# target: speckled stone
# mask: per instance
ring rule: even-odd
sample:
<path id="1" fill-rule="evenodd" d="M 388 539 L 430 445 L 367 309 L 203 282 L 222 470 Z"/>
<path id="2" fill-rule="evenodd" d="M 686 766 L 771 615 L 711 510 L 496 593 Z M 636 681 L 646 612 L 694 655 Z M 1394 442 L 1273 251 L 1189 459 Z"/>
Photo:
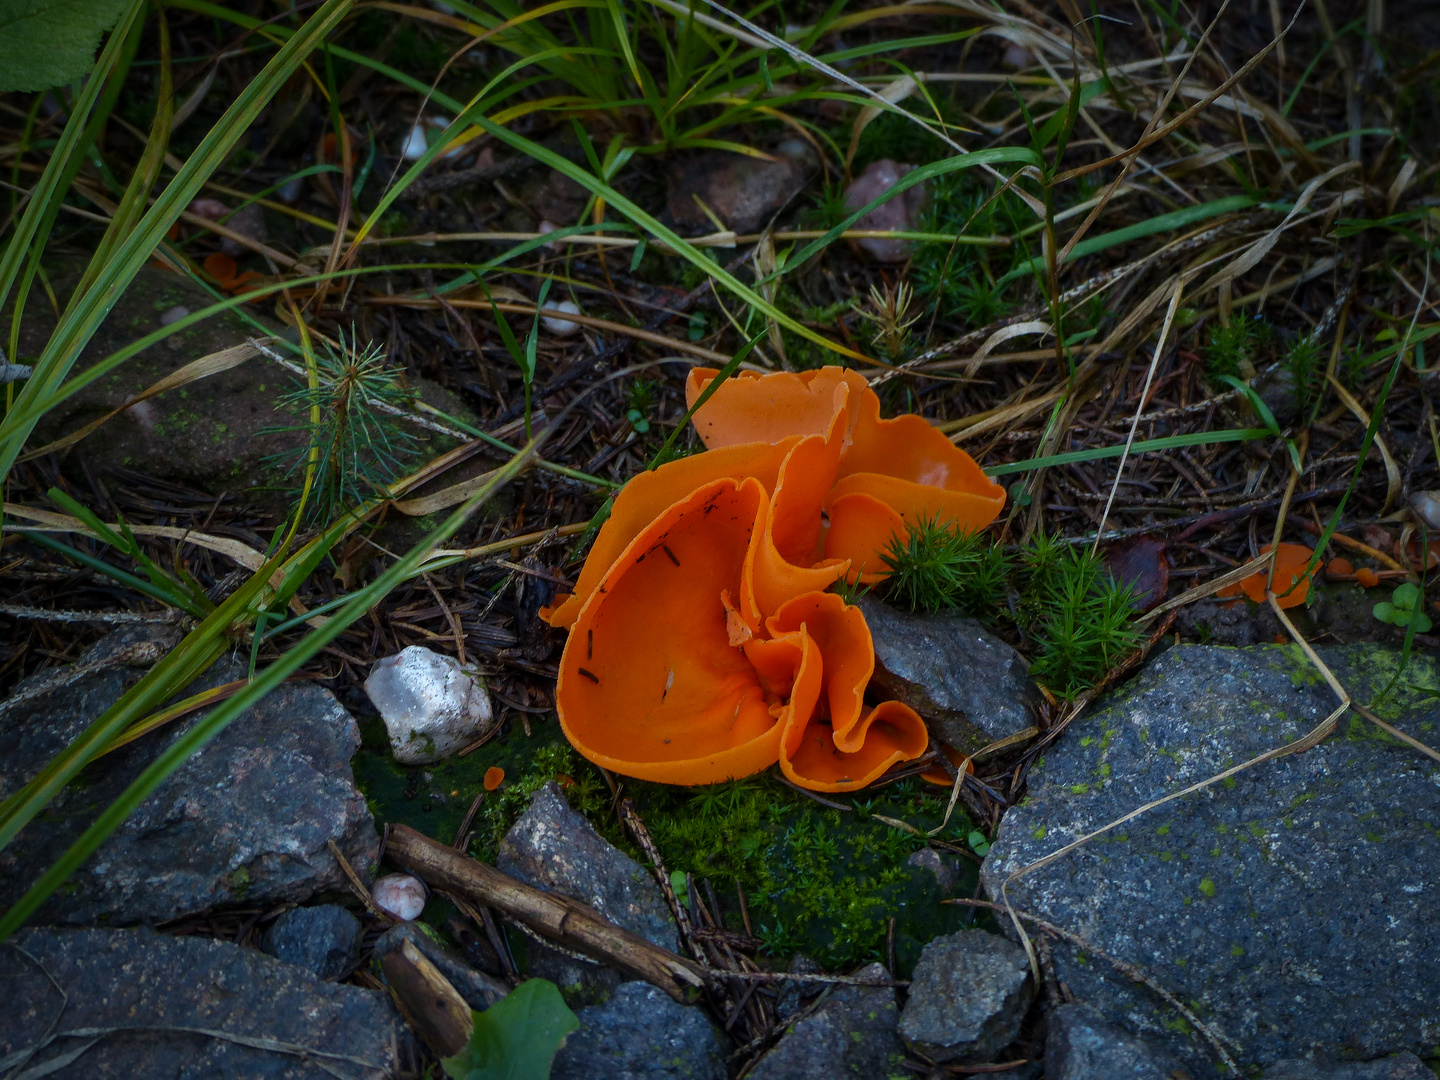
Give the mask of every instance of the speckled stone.
<path id="1" fill-rule="evenodd" d="M 331 980 L 347 975 L 356 959 L 361 931 L 360 923 L 349 911 L 336 905 L 319 905 L 292 909 L 281 914 L 267 929 L 262 940 L 262 950 L 277 959 L 303 967 L 322 979 Z"/>
<path id="2" fill-rule="evenodd" d="M 1204 791 L 1157 808 L 1008 885 L 1013 906 L 1052 921 L 1117 959 L 1135 965 L 1192 1007 L 1228 1041 L 1242 1069 L 1264 1068 L 1284 1058 L 1368 1059 L 1405 1051 L 1428 1054 L 1440 1041 L 1440 821 L 1440 767 L 1351 712 L 1340 719 L 1337 733 L 1316 748 L 1252 768 Z M 1334 709 L 1336 699 L 1295 646 L 1236 648 L 1182 645 L 1161 654 L 1140 676 L 1099 701 L 1030 772 L 1029 798 L 1006 814 L 981 874 L 992 898 L 1013 873 L 1137 808 L 1303 736 Z M 1056 972 L 1078 999 L 1095 1007 L 1106 1023 L 1168 1046 L 1196 1080 L 1218 1076 L 1211 1048 L 1163 1001 L 1095 956 L 1055 943 Z M 1432 745 L 1440 741 L 1440 668 L 1430 656 L 1415 655 L 1381 713 L 1399 728 Z M 1370 702 L 1398 669 L 1398 652 L 1373 644 L 1319 650 L 1354 699 Z"/>
<path id="3" fill-rule="evenodd" d="M 211 1080 L 222 1077 L 250 1080 L 332 1080 L 337 1074 L 364 1080 L 388 1080 L 413 1070 L 413 1041 L 386 994 L 347 985 L 323 982 L 299 967 L 273 959 L 256 950 L 201 937 L 169 937 L 150 930 L 62 930 L 26 929 L 0 947 L 0 1040 L 0 1070 L 21 1064 L 14 1056 L 45 1041 L 54 1024 L 55 1038 L 22 1064 L 22 1068 L 53 1067 L 52 1080 Z M 273 1047 L 243 1045 L 225 1036 L 272 1041 Z M 66 1034 L 85 1029 L 118 1029 L 84 1036 Z"/>
<path id="4" fill-rule="evenodd" d="M 1044 1063 L 1046 1080 L 1172 1080 L 1179 1063 L 1167 1052 L 1140 1039 L 1129 1036 L 1106 1024 L 1094 1010 L 1085 1005 L 1069 1004 L 1060 1007 L 1048 1016 Z"/>
<path id="5" fill-rule="evenodd" d="M 652 874 L 600 836 L 584 817 L 570 808 L 558 784 L 551 780 L 536 792 L 531 803 L 501 841 L 496 864 L 500 870 L 532 886 L 556 892 L 589 905 L 612 922 L 664 948 L 678 952 L 678 937 L 670 911 Z M 540 941 L 525 938 L 524 948 L 529 957 L 528 973 L 554 981 L 574 1004 L 601 1000 L 619 989 L 620 974 L 587 960 L 565 954 Z"/>
<path id="6" fill-rule="evenodd" d="M 747 1080 L 881 1080 L 892 1075 L 903 1075 L 904 1048 L 896 1032 L 898 1014 L 894 989 L 889 986 L 869 986 L 834 984 L 817 1009 L 796 1019 L 780 1042 L 747 1074 Z M 889 973 L 877 963 L 855 972 L 856 977 L 889 981 Z"/>
<path id="7" fill-rule="evenodd" d="M 975 750 L 995 740 L 1014 735 L 1035 723 L 1031 709 L 1037 695 L 1024 663 L 1014 649 L 985 629 L 977 619 L 960 615 L 905 614 L 868 595 L 859 604 L 871 632 L 876 660 L 874 682 L 887 696 L 910 705 L 925 718 L 933 735 L 962 751 Z"/>
<path id="8" fill-rule="evenodd" d="M 977 1063 L 990 1061 L 1015 1039 L 1035 993 L 1026 951 L 1003 937 L 979 929 L 934 938 L 925 946 L 912 977 L 909 996 L 899 1022 L 899 1034 L 912 1049 L 935 1062 Z"/>
<path id="9" fill-rule="evenodd" d="M 380 844 L 366 801 L 355 785 L 349 762 L 361 742 L 357 723 L 328 690 L 311 683 L 286 683 L 237 718 L 166 780 L 38 911 L 34 923 L 121 925 L 164 920 L 226 904 L 303 902 L 322 889 L 344 886 L 344 878 L 326 844 L 333 839 L 360 874 L 369 874 Z M 143 626 L 109 635 L 80 657 L 81 666 L 114 654 L 128 656 L 136 643 L 156 645 L 159 651 L 145 662 L 110 665 L 30 698 L 0 721 L 0 800 L 13 793 L 117 700 L 179 636 L 173 627 Z M 9 906 L 156 757 L 199 720 L 199 715 L 174 722 L 95 761 L 0 853 L 0 908 Z M 244 661 L 227 655 L 186 690 L 191 693 L 245 676 Z M 15 695 L 25 694 L 53 674 L 46 671 L 18 685 Z"/>
<path id="10" fill-rule="evenodd" d="M 608 1002 L 580 1009 L 577 1015 L 582 1027 L 570 1034 L 554 1059 L 550 1080 L 726 1080 L 725 1056 L 731 1048 L 700 1009 L 679 1004 L 662 991 L 645 982 L 623 983 Z"/>
<path id="11" fill-rule="evenodd" d="M 1261 1080 L 1434 1080 L 1435 1074 L 1413 1054 L 1403 1053 L 1375 1061 L 1341 1063 L 1293 1059 L 1278 1062 L 1265 1071 Z"/>

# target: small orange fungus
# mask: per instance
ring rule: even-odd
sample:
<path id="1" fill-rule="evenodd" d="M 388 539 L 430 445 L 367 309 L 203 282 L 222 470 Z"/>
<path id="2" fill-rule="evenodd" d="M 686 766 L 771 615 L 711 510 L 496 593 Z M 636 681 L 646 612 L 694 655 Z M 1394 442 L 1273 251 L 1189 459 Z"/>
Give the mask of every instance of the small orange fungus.
<path id="1" fill-rule="evenodd" d="M 924 516 L 970 531 L 988 526 L 1004 506 L 1004 490 L 987 478 L 975 462 L 921 417 L 879 418 L 879 400 L 861 375 L 837 367 L 799 373 L 739 374 L 722 385 L 693 418 L 707 450 L 634 477 L 618 495 L 574 589 L 541 615 L 570 633 L 557 679 L 556 706 L 565 735 L 586 758 L 615 772 L 655 781 L 692 786 L 746 776 L 778 763 L 788 780 L 812 790 L 847 791 L 869 784 L 893 765 L 923 755 L 930 741 L 924 723 L 910 707 L 892 700 L 869 706 L 864 699 L 874 668 L 873 644 L 863 614 L 826 589 L 843 577 L 871 584 L 885 576 L 881 555 L 893 534 Z M 692 404 L 718 374 L 712 369 L 694 369 L 686 388 Z"/>
<path id="2" fill-rule="evenodd" d="M 1371 569 L 1362 567 L 1356 571 L 1356 581 L 1365 588 L 1372 588 L 1378 585 L 1380 581 L 1378 574 Z"/>
<path id="3" fill-rule="evenodd" d="M 202 269 L 224 290 L 232 293 L 241 291 L 242 287 L 250 281 L 259 279 L 264 276 L 254 271 L 238 272 L 237 264 L 233 258 L 221 252 L 211 253 L 204 261 Z"/>
<path id="4" fill-rule="evenodd" d="M 1350 561 L 1342 557 L 1331 558 L 1326 567 L 1327 574 L 1332 577 L 1339 577 L 1353 575 L 1355 572 L 1353 565 Z"/>
<path id="5" fill-rule="evenodd" d="M 967 756 L 955 748 L 945 743 L 938 743 L 935 745 L 957 771 L 964 764 L 966 773 L 974 774 L 974 760 L 967 760 Z M 953 786 L 954 780 L 944 768 L 937 765 L 920 774 L 922 779 L 930 783 L 949 788 Z"/>
<path id="6" fill-rule="evenodd" d="M 1303 604 L 1308 594 L 1309 580 L 1304 574 L 1314 552 L 1302 544 L 1281 543 L 1277 551 L 1272 588 L 1280 608 L 1287 609 Z M 1216 595 L 1221 598 L 1238 596 L 1242 593 L 1256 603 L 1265 603 L 1266 589 L 1270 575 L 1267 569 L 1254 574 L 1240 582 L 1220 590 Z M 1261 554 L 1267 554 L 1272 548 L 1267 545 L 1261 549 Z"/>
<path id="7" fill-rule="evenodd" d="M 503 781 L 505 777 L 505 770 L 497 766 L 491 766 L 485 771 L 483 783 L 486 791 L 493 791 L 497 789 Z"/>

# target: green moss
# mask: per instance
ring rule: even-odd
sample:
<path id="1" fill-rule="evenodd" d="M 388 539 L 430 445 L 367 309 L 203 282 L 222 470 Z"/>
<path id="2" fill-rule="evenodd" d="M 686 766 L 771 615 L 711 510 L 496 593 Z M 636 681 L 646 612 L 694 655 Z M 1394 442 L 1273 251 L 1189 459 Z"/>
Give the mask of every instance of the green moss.
<path id="1" fill-rule="evenodd" d="M 679 788 L 616 777 L 623 794 L 632 798 L 668 869 L 708 880 L 721 900 L 728 927 L 743 931 L 736 886 L 744 890 L 752 927 L 770 954 L 783 956 L 802 950 L 833 971 L 884 958 L 888 919 L 896 917 L 896 956 L 903 971 L 912 968 L 925 941 L 967 926 L 967 909 L 940 904 L 944 896 L 933 874 L 905 864 L 925 840 L 889 826 L 871 815 L 889 816 L 927 830 L 941 824 L 945 802 L 918 779 L 890 785 L 848 814 L 826 808 L 765 774 L 744 780 L 697 788 Z M 600 773 L 565 742 L 555 721 L 532 722 L 532 737 L 515 732 L 464 757 L 414 769 L 394 763 L 382 723 L 373 717 L 361 723 L 364 744 L 354 761 L 356 779 L 378 821 L 405 821 L 426 834 L 451 842 L 491 766 L 503 767 L 507 776 L 498 790 L 482 797 L 472 825 L 468 855 L 493 863 L 502 838 L 543 783 L 559 777 L 571 806 L 586 816 L 604 837 L 644 864 L 645 860 L 613 813 L 611 794 Z M 973 825 L 957 810 L 939 839 L 962 846 Z M 977 877 L 973 865 L 966 862 L 956 892 L 972 892 Z"/>
<path id="2" fill-rule="evenodd" d="M 1216 896 L 1217 888 L 1213 879 L 1207 877 L 1202 879 L 1199 885 L 1199 892 L 1208 898 Z"/>

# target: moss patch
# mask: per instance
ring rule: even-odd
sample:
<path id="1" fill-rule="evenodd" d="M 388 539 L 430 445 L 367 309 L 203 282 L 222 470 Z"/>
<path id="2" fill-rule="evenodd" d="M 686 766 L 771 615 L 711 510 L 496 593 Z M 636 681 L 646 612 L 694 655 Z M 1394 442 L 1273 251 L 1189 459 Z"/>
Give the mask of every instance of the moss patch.
<path id="1" fill-rule="evenodd" d="M 941 823 L 945 802 L 918 780 L 903 781 L 854 800 L 855 809 L 847 813 L 827 808 L 767 775 L 698 788 L 679 788 L 616 777 L 622 795 L 633 798 L 668 868 L 708 880 L 721 900 L 726 926 L 743 931 L 737 888 L 743 888 L 753 929 L 767 953 L 782 958 L 801 951 L 834 970 L 885 958 L 888 921 L 894 916 L 897 961 L 903 973 L 912 969 L 925 942 L 968 925 L 970 914 L 964 907 L 943 905 L 944 896 L 932 872 L 905 865 L 908 857 L 924 845 L 923 839 L 883 823 L 875 814 L 903 820 L 924 831 Z M 485 794 L 473 822 L 468 854 L 492 863 L 505 833 L 543 783 L 557 778 L 574 808 L 585 815 L 610 842 L 645 862 L 612 810 L 613 798 L 600 772 L 571 749 L 554 721 L 533 722 L 530 738 L 516 730 L 469 755 L 429 766 L 407 767 L 393 762 L 381 720 L 361 717 L 363 745 L 353 762 L 356 779 L 378 821 L 402 821 L 442 841 L 452 841 L 490 766 L 505 768 L 506 778 L 497 792 Z M 958 809 L 939 839 L 963 847 L 972 825 Z M 973 892 L 977 867 L 965 860 L 955 892 Z M 438 926 L 445 914 L 429 906 L 424 919 Z"/>

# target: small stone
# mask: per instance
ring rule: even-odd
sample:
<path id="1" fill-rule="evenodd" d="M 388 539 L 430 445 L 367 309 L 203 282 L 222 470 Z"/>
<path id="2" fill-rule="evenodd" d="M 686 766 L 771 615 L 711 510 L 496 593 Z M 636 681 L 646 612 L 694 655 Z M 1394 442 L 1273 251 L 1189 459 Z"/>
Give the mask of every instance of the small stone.
<path id="1" fill-rule="evenodd" d="M 190 314 L 190 309 L 183 305 L 174 305 L 163 312 L 160 316 L 159 321 L 162 326 L 169 326 L 181 320 Z"/>
<path id="2" fill-rule="evenodd" d="M 556 316 L 544 315 L 543 312 L 554 312 L 572 315 L 580 314 L 580 309 L 576 303 L 567 300 L 554 303 L 547 303 L 545 307 L 541 308 L 542 315 L 541 322 L 546 329 L 557 336 L 569 336 L 580 330 L 580 324 L 574 321 Z"/>
<path id="3" fill-rule="evenodd" d="M 582 1026 L 570 1035 L 556 1055 L 549 1075 L 554 1080 L 726 1080 L 725 1056 L 729 1048 L 708 1018 L 697 1008 L 680 1005 L 659 989 L 645 982 L 628 982 L 620 985 L 609 1002 L 580 1009 L 577 1014 Z"/>
<path id="4" fill-rule="evenodd" d="M 229 229 L 257 243 L 264 244 L 268 239 L 268 228 L 265 221 L 263 209 L 259 205 L 252 203 L 239 208 L 224 224 Z M 220 237 L 220 250 L 233 258 L 238 258 L 254 250 L 249 246 L 229 237 Z"/>
<path id="5" fill-rule="evenodd" d="M 859 604 L 871 633 L 875 655 L 874 682 L 886 695 L 911 706 L 928 721 L 933 736 L 963 752 L 970 752 L 996 740 L 1017 734 L 1035 723 L 1030 709 L 1037 696 L 1024 663 L 1015 650 L 985 629 L 976 619 L 958 615 L 908 615 L 868 595 Z"/>
<path id="6" fill-rule="evenodd" d="M 978 929 L 937 937 L 924 947 L 910 986 L 908 1000 L 899 1022 L 899 1034 L 913 1050 L 936 1062 L 987 1063 L 1015 1039 L 1035 993 L 1026 951 L 1002 937 Z"/>
<path id="7" fill-rule="evenodd" d="M 590 198 L 590 191 L 567 175 L 552 169 L 535 189 L 527 200 L 539 219 L 556 223 L 562 226 L 576 225 Z"/>
<path id="8" fill-rule="evenodd" d="M 33 928 L 21 931 L 0 950 L 0 981 L 8 1006 L 0 1012 L 0 1063 L 25 1075 L 63 1080 L 228 1077 L 250 1080 L 321 1080 L 338 1075 L 393 1080 L 413 1074 L 414 1040 L 385 993 L 318 979 L 308 971 L 235 944 L 196 936 L 170 937 L 146 928 L 121 930 Z M 101 1032 L 100 1037 L 78 1038 L 72 1033 L 88 1028 Z M 277 1053 L 273 1044 L 288 1045 L 292 1050 Z"/>
<path id="9" fill-rule="evenodd" d="M 265 932 L 261 945 L 262 951 L 280 960 L 302 967 L 324 980 L 334 980 L 348 974 L 357 956 L 361 930 L 358 920 L 347 910 L 335 904 L 291 909 L 281 914 Z"/>
<path id="10" fill-rule="evenodd" d="M 825 984 L 819 982 L 785 980 L 778 985 L 775 1007 L 776 1016 L 783 1023 L 799 1012 L 825 989 Z M 798 953 L 792 957 L 787 970 L 793 974 L 820 974 L 823 970 L 820 964 L 804 954 Z"/>
<path id="11" fill-rule="evenodd" d="M 1432 533 L 1440 532 L 1440 491 L 1421 491 L 1412 493 L 1410 500 L 1412 509 L 1415 513 L 1424 523 L 1427 529 Z"/>
<path id="12" fill-rule="evenodd" d="M 889 231 L 914 231 L 927 200 L 927 186 L 923 181 L 859 218 L 851 228 L 858 230 Z M 846 191 L 844 200 L 845 210 L 853 212 L 880 197 L 917 166 L 881 159 L 870 164 L 851 184 Z M 911 243 L 902 239 L 872 237 L 852 240 L 855 249 L 874 261 L 882 263 L 902 263 L 910 257 Z"/>
<path id="13" fill-rule="evenodd" d="M 1436 1074 L 1412 1053 L 1405 1052 L 1376 1061 L 1340 1063 L 1305 1059 L 1289 1059 L 1275 1063 L 1265 1070 L 1261 1080 L 1434 1080 Z"/>
<path id="14" fill-rule="evenodd" d="M 691 159 L 671 176 L 667 205 L 670 213 L 683 232 L 690 234 L 715 232 L 716 227 L 696 200 L 696 195 L 730 231 L 743 234 L 757 231 L 793 197 L 804 178 L 806 169 L 802 163 L 781 153 L 768 160 L 722 151 L 711 151 Z"/>
<path id="15" fill-rule="evenodd" d="M 373 952 L 377 962 L 390 952 L 400 948 L 408 941 L 430 960 L 472 1009 L 483 1011 L 508 994 L 508 986 L 497 979 L 476 970 L 452 950 L 437 940 L 428 926 L 417 922 L 403 922 L 385 931 L 374 943 Z"/>
<path id="16" fill-rule="evenodd" d="M 570 809 L 558 784 L 552 780 L 541 787 L 500 844 L 496 865 L 502 871 L 532 886 L 556 892 L 589 905 L 611 921 L 665 949 L 678 950 L 678 936 L 668 907 L 652 875 L 631 858 L 605 841 L 583 816 Z M 528 941 L 529 974 L 549 979 L 563 989 L 575 991 L 582 997 L 613 993 L 621 981 L 616 973 L 590 961 L 570 957 L 541 942 Z"/>
<path id="17" fill-rule="evenodd" d="M 417 645 L 376 662 L 364 688 L 386 724 L 395 759 L 403 764 L 427 764 L 445 759 L 486 733 L 493 724 L 490 701 L 483 681 L 462 667 L 455 659 Z"/>
<path id="18" fill-rule="evenodd" d="M 836 983 L 815 1012 L 797 1021 L 780 1041 L 747 1075 L 747 1080 L 836 1080 L 841 1077 L 876 1078 L 903 1075 L 904 1048 L 896 1032 L 897 1010 L 894 988 L 887 985 L 868 986 Z M 854 977 L 888 983 L 890 976 L 882 965 L 874 963 L 856 972 Z"/>
<path id="19" fill-rule="evenodd" d="M 376 906 L 393 917 L 407 922 L 418 918 L 424 909 L 427 897 L 426 886 L 419 879 L 407 874 L 390 874 L 377 879 L 372 885 L 371 894 Z"/>
<path id="20" fill-rule="evenodd" d="M 906 860 L 906 865 L 933 874 L 942 893 L 948 893 L 954 888 L 957 877 L 956 868 L 951 860 L 947 860 L 932 848 L 926 847 L 911 854 Z"/>
<path id="21" fill-rule="evenodd" d="M 400 156 L 407 161 L 415 161 L 423 157 L 428 148 L 428 142 L 426 136 L 426 125 L 418 122 L 411 127 L 400 147 Z"/>
<path id="22" fill-rule="evenodd" d="M 1166 1052 L 1108 1026 L 1093 1009 L 1081 1004 L 1069 1004 L 1056 1009 L 1048 1019 L 1044 1065 L 1046 1080 L 1172 1080 L 1180 1063 Z"/>

